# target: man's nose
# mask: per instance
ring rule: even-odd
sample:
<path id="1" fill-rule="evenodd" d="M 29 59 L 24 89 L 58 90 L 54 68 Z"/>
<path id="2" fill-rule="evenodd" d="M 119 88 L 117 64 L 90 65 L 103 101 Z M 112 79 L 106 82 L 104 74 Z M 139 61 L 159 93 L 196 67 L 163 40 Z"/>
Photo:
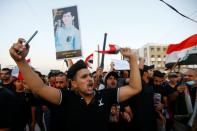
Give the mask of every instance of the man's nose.
<path id="1" fill-rule="evenodd" d="M 92 79 L 94 78 L 90 75 L 88 75 L 88 79 L 94 80 Z"/>

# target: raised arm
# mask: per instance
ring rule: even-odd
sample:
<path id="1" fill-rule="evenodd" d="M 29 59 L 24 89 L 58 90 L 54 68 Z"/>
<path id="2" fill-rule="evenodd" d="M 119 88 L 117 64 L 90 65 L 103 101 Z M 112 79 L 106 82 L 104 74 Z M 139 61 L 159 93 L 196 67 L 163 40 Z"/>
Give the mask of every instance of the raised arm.
<path id="1" fill-rule="evenodd" d="M 10 49 L 10 54 L 12 58 L 13 58 L 17 65 L 18 65 L 19 69 L 23 75 L 25 81 L 28 86 L 31 90 L 32 91 L 43 98 L 50 102 L 54 103 L 55 104 L 59 104 L 60 98 L 60 92 L 58 89 L 51 87 L 47 87 L 47 85 L 45 85 L 41 79 L 31 68 L 26 61 L 25 58 L 27 55 L 29 51 L 29 49 L 25 48 L 26 47 L 22 44 L 25 42 L 23 38 L 22 40 L 21 37 L 16 44 L 15 42 Z M 23 52 L 19 54 L 16 52 L 20 51 Z"/>
<path id="2" fill-rule="evenodd" d="M 121 51 L 122 55 L 128 58 L 129 59 L 130 71 L 129 85 L 128 85 L 121 87 L 120 88 L 118 97 L 119 102 L 120 102 L 124 101 L 137 94 L 141 91 L 142 87 L 141 86 L 141 78 L 139 70 L 139 67 L 137 63 L 137 57 L 133 50 L 132 50 L 129 48 L 125 48 L 121 49 Z"/>
<path id="3" fill-rule="evenodd" d="M 144 68 L 145 58 L 141 57 L 139 59 L 139 69 L 143 69 Z"/>

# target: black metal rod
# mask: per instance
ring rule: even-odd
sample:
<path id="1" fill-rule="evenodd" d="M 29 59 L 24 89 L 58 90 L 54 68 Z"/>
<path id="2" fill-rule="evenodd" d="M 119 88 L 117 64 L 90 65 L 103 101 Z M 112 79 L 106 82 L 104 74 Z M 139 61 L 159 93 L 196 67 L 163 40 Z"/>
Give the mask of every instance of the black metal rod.
<path id="1" fill-rule="evenodd" d="M 25 44 L 25 46 L 28 50 L 29 46 L 30 48 L 29 43 L 34 37 L 38 32 L 37 30 L 36 30 L 33 35 L 29 38 Z M 17 54 L 21 55 L 20 54 L 23 52 L 18 50 L 17 53 Z"/>
<path id="2" fill-rule="evenodd" d="M 104 35 L 103 49 L 104 52 L 105 50 L 106 44 L 107 34 L 106 32 Z M 103 53 L 102 52 L 102 57 L 100 67 L 103 68 L 104 68 L 104 58 L 105 54 Z"/>
<path id="3" fill-rule="evenodd" d="M 34 33 L 25 44 L 26 48 L 29 47 L 29 43 L 34 37 L 38 32 L 37 29 Z"/>

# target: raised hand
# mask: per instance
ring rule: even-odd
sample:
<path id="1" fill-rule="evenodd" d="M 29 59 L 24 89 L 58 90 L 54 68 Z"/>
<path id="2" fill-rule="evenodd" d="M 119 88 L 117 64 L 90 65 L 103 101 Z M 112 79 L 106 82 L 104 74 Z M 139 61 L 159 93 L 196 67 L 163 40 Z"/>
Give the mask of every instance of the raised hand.
<path id="1" fill-rule="evenodd" d="M 27 56 L 28 52 L 29 52 L 29 48 L 26 48 L 24 44 L 25 42 L 26 41 L 22 38 L 19 38 L 17 42 L 18 43 L 14 43 L 9 50 L 11 57 L 17 62 L 24 61 L 26 56 Z"/>
<path id="2" fill-rule="evenodd" d="M 184 85 L 180 85 L 177 87 L 177 91 L 181 92 L 179 93 L 185 92 L 183 91 L 187 89 L 187 85 L 182 84 Z"/>
<path id="3" fill-rule="evenodd" d="M 122 48 L 120 51 L 123 56 L 129 58 L 137 58 L 137 54 L 133 51 L 135 50 L 131 50 L 130 48 Z"/>

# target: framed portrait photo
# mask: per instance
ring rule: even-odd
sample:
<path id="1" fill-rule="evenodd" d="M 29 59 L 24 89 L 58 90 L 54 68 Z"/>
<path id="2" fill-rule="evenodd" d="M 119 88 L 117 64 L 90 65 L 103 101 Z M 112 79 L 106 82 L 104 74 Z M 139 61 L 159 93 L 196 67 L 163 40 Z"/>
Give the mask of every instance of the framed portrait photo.
<path id="1" fill-rule="evenodd" d="M 81 57 L 82 55 L 81 37 L 80 32 L 78 16 L 77 6 L 70 6 L 72 7 L 68 7 L 55 9 L 52 10 L 53 14 L 54 35 L 55 39 L 56 57 L 56 59 L 63 59 L 77 57 Z"/>

